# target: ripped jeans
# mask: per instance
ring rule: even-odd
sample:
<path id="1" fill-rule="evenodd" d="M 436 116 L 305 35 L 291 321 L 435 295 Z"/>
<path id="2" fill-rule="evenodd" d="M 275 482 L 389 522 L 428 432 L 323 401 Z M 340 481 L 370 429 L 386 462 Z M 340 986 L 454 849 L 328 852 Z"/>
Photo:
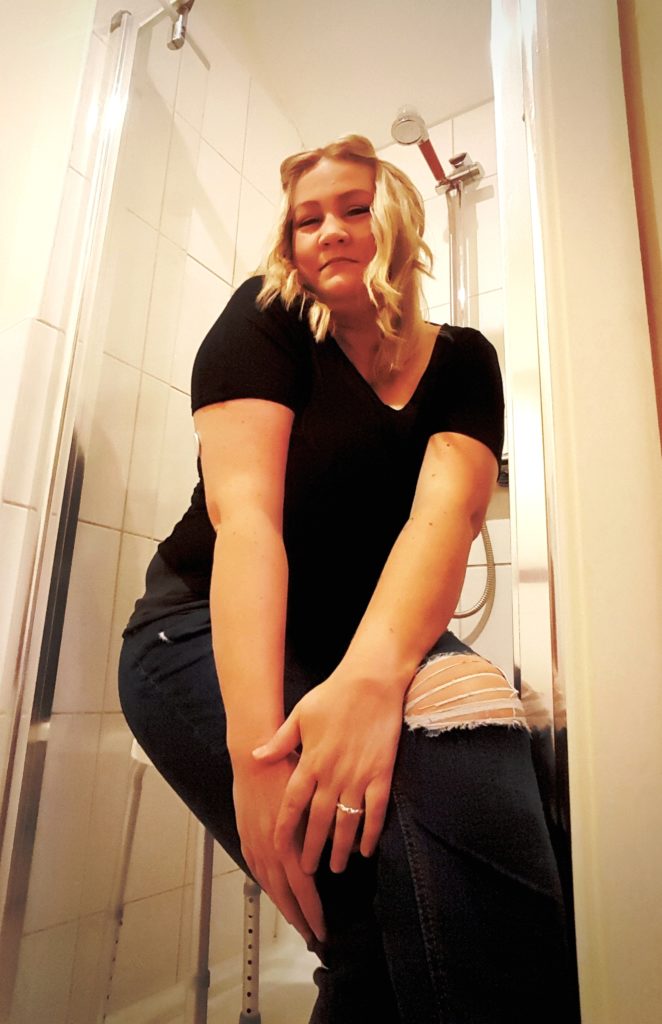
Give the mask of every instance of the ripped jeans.
<path id="1" fill-rule="evenodd" d="M 313 945 L 322 963 L 313 976 L 320 992 L 309 1024 L 574 1024 L 579 1020 L 560 884 L 531 761 L 530 740 L 518 696 L 502 674 L 447 631 L 429 652 L 408 691 L 387 817 L 376 854 L 369 859 L 353 853 L 346 870 L 337 876 L 329 870 L 327 850 L 316 876 L 327 925 L 327 941 Z M 120 662 L 120 698 L 130 728 L 157 768 L 240 867 L 245 871 L 232 803 L 232 769 L 225 741 L 225 718 L 213 659 L 208 611 L 171 615 L 126 634 Z M 289 654 L 284 668 L 287 714 L 311 685 Z"/>

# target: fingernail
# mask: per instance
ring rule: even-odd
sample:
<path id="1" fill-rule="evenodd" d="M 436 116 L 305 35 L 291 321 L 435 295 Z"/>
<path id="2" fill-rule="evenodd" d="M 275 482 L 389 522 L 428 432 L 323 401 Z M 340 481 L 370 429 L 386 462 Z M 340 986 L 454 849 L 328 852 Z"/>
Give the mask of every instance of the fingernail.
<path id="1" fill-rule="evenodd" d="M 315 931 L 315 934 L 319 942 L 326 942 L 326 929 L 320 929 Z"/>
<path id="2" fill-rule="evenodd" d="M 263 756 L 267 748 L 263 745 L 256 748 L 252 751 L 252 755 L 255 757 Z"/>

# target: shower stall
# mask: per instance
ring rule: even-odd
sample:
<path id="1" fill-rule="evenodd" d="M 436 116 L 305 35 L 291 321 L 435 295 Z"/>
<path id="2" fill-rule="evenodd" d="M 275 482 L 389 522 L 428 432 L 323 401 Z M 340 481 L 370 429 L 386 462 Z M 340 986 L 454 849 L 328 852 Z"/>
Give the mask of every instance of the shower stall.
<path id="1" fill-rule="evenodd" d="M 48 1011 L 50 1022 L 184 1020 L 190 984 L 197 824 L 153 770 L 147 770 L 126 888 L 125 914 L 108 988 L 105 939 L 129 780 L 131 740 L 119 709 L 115 681 L 120 632 L 142 587 L 144 571 L 156 546 L 181 514 L 195 479 L 195 450 L 188 401 L 190 363 L 200 340 L 236 286 L 256 268 L 278 203 L 278 162 L 305 141 L 214 25 L 209 4 L 142 0 L 129 12 L 99 3 L 79 116 L 90 127 L 93 141 L 87 166 L 71 165 L 72 180 L 86 180 L 75 244 L 67 249 L 67 306 L 61 317 L 63 345 L 47 437 L 50 472 L 30 598 L 26 603 L 12 692 L 11 727 L 2 766 L 2 915 L 0 919 L 0 1022 L 35 1024 Z M 430 133 L 440 154 L 472 152 L 482 167 L 459 155 L 447 176 L 414 118 L 401 114 L 398 141 L 418 142 L 433 166 L 420 172 L 402 146 L 386 146 L 383 153 L 413 175 L 426 200 L 430 243 L 438 256 L 438 271 L 426 294 L 432 320 L 474 324 L 495 341 L 503 361 L 502 291 L 493 103 L 435 124 Z M 472 616 L 453 627 L 471 642 L 487 573 L 498 589 L 484 596 L 477 648 L 511 673 L 537 706 L 542 733 L 551 742 L 552 666 L 536 664 L 521 646 L 520 617 L 528 615 L 517 563 L 511 568 L 508 491 L 501 487 L 490 515 L 495 556 L 474 544 L 460 611 Z M 233 1019 L 241 969 L 243 878 L 219 848 L 215 848 L 212 904 L 210 1019 Z M 263 989 L 278 1008 L 277 970 L 290 1014 L 300 1005 L 302 1021 L 312 996 L 302 977 L 312 966 L 272 907 L 263 908 Z M 528 618 L 539 652 L 552 646 Z M 446 227 L 461 244 L 449 254 Z M 549 770 L 551 746 L 540 763 Z"/>

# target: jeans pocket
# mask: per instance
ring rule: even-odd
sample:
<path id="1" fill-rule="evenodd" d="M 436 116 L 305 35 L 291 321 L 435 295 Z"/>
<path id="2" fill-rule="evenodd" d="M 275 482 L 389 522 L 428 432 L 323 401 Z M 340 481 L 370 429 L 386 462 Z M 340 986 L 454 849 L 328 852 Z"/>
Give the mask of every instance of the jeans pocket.
<path id="1" fill-rule="evenodd" d="M 164 643 L 175 644 L 201 636 L 207 633 L 211 634 L 211 621 L 208 609 L 188 613 L 170 621 L 155 624 L 158 629 L 159 624 L 163 626 L 157 633 L 159 640 Z"/>

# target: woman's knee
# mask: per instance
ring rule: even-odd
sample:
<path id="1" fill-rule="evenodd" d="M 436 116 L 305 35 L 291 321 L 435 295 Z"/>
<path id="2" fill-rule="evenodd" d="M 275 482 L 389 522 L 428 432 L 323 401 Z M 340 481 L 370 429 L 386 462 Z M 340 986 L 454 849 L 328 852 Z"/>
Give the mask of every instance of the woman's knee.
<path id="1" fill-rule="evenodd" d="M 528 729 L 525 716 L 518 693 L 500 669 L 478 654 L 470 653 L 453 653 L 433 656 L 420 667 L 406 692 L 404 704 L 404 720 L 411 729 L 423 728 L 431 734 L 457 728 L 473 728 L 483 725 L 503 725 Z"/>

